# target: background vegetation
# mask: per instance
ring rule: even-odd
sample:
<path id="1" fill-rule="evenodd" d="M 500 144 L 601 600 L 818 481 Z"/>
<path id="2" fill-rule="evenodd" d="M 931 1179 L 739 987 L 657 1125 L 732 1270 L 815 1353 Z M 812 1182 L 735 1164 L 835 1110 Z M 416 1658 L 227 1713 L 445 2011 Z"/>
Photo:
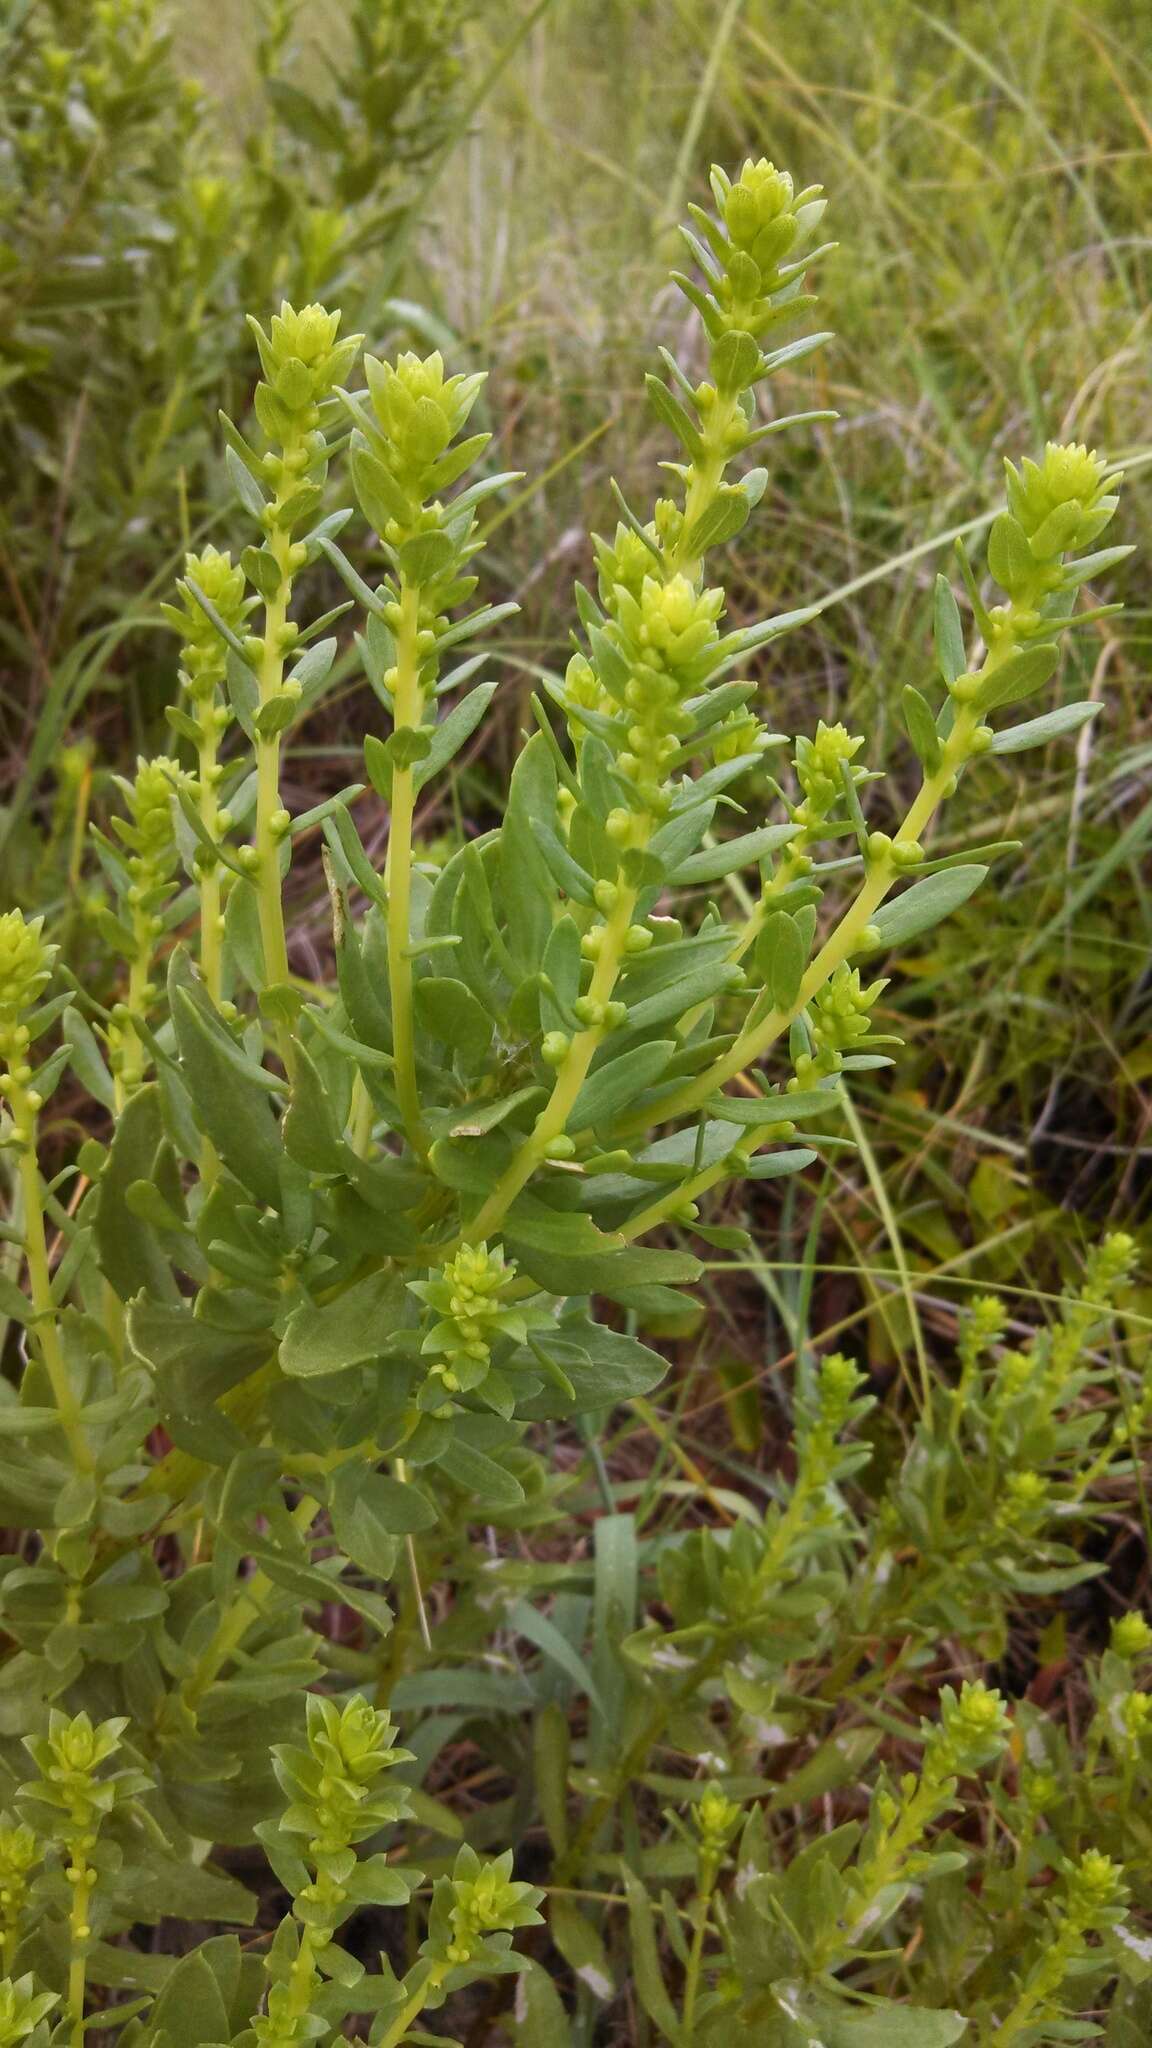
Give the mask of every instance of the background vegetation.
<path id="1" fill-rule="evenodd" d="M 104 52 L 116 146 L 102 155 L 64 109 L 50 146 L 62 151 L 42 218 L 10 202 L 0 334 L 0 570 L 10 601 L 0 643 L 4 891 L 64 924 L 72 969 L 95 988 L 107 972 L 83 827 L 108 812 L 113 771 L 163 746 L 175 650 L 158 612 L 186 543 L 230 542 L 215 409 L 245 416 L 254 374 L 240 316 L 288 293 L 328 292 L 376 350 L 442 345 L 454 369 L 490 368 L 481 424 L 496 428 L 495 466 L 526 473 L 490 523 L 489 596 L 522 606 L 497 635 L 505 683 L 487 736 L 454 764 L 447 796 L 417 820 L 427 850 L 489 822 L 535 680 L 567 660 L 572 580 L 589 574 L 588 531 L 613 525 L 612 476 L 628 491 L 665 449 L 635 396 L 674 306 L 665 283 L 675 221 L 702 192 L 704 165 L 766 154 L 827 185 L 838 250 L 822 268 L 821 299 L 837 343 L 779 380 L 781 405 L 835 407 L 838 420 L 774 445 L 771 485 L 736 559 L 735 620 L 820 601 L 824 617 L 762 658 L 763 708 L 781 732 L 840 719 L 890 757 L 894 815 L 916 765 L 894 726 L 901 685 L 922 683 L 930 659 L 932 582 L 956 533 L 980 533 L 999 497 L 1001 456 L 1052 439 L 1087 441 L 1127 466 L 1123 537 L 1140 550 L 1115 581 L 1127 609 L 1084 633 L 1065 659 L 1061 689 L 1105 702 L 1078 744 L 990 768 L 947 814 L 956 844 L 1018 837 L 1025 850 L 994 910 L 980 897 L 903 961 L 877 1019 L 909 1040 L 895 1084 L 854 1090 L 857 1147 L 820 1178 L 739 1198 L 758 1251 L 700 1293 L 700 1317 L 657 1330 L 675 1370 L 660 1414 L 637 1402 L 582 1474 L 651 1537 L 666 1488 L 678 1515 L 775 1470 L 788 1431 L 792 1364 L 843 1340 L 885 1392 L 927 1358 L 950 1358 L 959 1308 L 976 1288 L 998 1287 L 1020 1334 L 1043 1325 L 1101 1231 L 1119 1225 L 1148 1246 L 1152 1187 L 1152 694 L 1147 683 L 1152 492 L 1149 325 L 1152 320 L 1152 61 L 1126 4 L 966 0 L 940 10 L 873 0 L 828 10 L 809 0 L 553 0 L 451 5 L 461 61 L 419 81 L 423 125 L 408 129 L 397 67 L 433 6 L 411 6 L 395 46 L 364 53 L 353 0 L 307 0 L 297 14 L 248 0 L 188 0 L 173 47 L 133 72 L 125 52 Z M 1112 1569 L 1040 1639 L 1013 1643 L 1018 1683 L 1051 1690 L 1072 1642 L 1103 1643 L 1112 1614 L 1147 1599 L 1147 1504 L 1138 1488 L 1096 1540 Z M 372 703 L 350 667 L 291 746 L 283 783 L 294 811 L 356 774 Z M 317 849 L 296 863 L 295 968 L 322 977 L 329 939 Z M 97 13 L 59 4 L 61 49 L 87 51 Z M 1127 1296 L 1132 1343 L 1146 1341 L 1152 1293 Z M 450 1648 L 470 1655 L 480 1623 L 469 1603 Z M 486 1820 L 496 1842 L 512 1794 Z"/>

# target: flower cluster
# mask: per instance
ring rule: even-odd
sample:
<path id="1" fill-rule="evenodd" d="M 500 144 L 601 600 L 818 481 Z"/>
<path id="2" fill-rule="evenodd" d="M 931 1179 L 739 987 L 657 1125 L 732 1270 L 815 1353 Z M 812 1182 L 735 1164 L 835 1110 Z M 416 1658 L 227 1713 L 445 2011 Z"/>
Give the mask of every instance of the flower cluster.
<path id="1" fill-rule="evenodd" d="M 289 1803 L 281 1822 L 284 1831 L 305 1838 L 312 1860 L 335 1857 L 408 1812 L 406 1788 L 381 1784 L 383 1774 L 411 1757 L 408 1751 L 395 1749 L 395 1731 L 387 1712 L 375 1709 L 360 1695 L 353 1695 L 342 1707 L 325 1695 L 307 1694 L 306 1745 L 278 1744 L 273 1753 L 277 1777 Z"/>
<path id="2" fill-rule="evenodd" d="M 196 704 L 213 696 L 225 677 L 227 647 L 218 629 L 194 593 L 198 591 L 228 628 L 238 633 L 249 606 L 243 569 L 233 563 L 230 553 L 208 546 L 200 554 L 190 553 L 185 557 L 185 576 L 176 584 L 181 603 L 161 607 L 166 620 L 181 635 L 180 682 Z"/>
<path id="3" fill-rule="evenodd" d="M 29 1973 L 16 1980 L 5 1978 L 0 1981 L 0 2048 L 32 2048 L 31 2036 L 48 2041 L 47 2029 L 41 2038 L 37 2031 L 41 2023 L 59 2002 L 58 1993 L 36 1993 L 33 1976 Z"/>
<path id="4" fill-rule="evenodd" d="M 1039 464 L 1025 456 L 1018 470 L 1011 461 L 1004 462 L 1009 510 L 1026 537 L 1035 561 L 1048 563 L 1067 550 L 1089 547 L 1109 524 L 1119 502 L 1114 492 L 1122 474 L 1082 444 L 1049 443 Z"/>
<path id="5" fill-rule="evenodd" d="M 484 385 L 484 373 L 445 375 L 442 356 L 437 350 L 424 360 L 414 353 L 401 354 L 393 365 L 367 355 L 364 363 L 373 417 L 356 413 L 368 441 L 370 469 L 361 457 L 359 468 L 372 478 L 385 503 L 380 536 L 394 547 L 422 529 L 437 527 L 441 508 L 429 502 L 459 478 L 488 442 L 489 435 L 474 436 L 450 449 L 450 445 L 464 427 Z"/>
<path id="6" fill-rule="evenodd" d="M 338 340 L 341 314 L 314 303 L 298 311 L 285 300 L 272 318 L 268 334 L 251 315 L 248 323 L 255 337 L 266 382 L 258 387 L 255 401 L 257 416 L 266 434 L 283 449 L 283 455 L 266 455 L 263 466 L 264 476 L 281 494 L 288 479 L 304 479 L 316 458 L 327 453 L 319 427 L 319 408 L 346 376 L 356 357 L 362 337 L 353 335 Z"/>
<path id="7" fill-rule="evenodd" d="M 888 982 L 883 978 L 866 985 L 862 984 L 860 970 L 841 963 L 814 998 L 809 1013 L 809 1022 L 814 1050 L 797 1056 L 793 1078 L 788 1085 L 793 1090 L 808 1088 L 839 1072 L 844 1064 L 844 1054 L 856 1048 L 868 1037 L 871 1027 L 870 1012 Z"/>
<path id="8" fill-rule="evenodd" d="M 541 1916 L 536 1909 L 545 1894 L 537 1887 L 511 1878 L 513 1859 L 511 1850 L 485 1863 L 466 1845 L 458 1853 L 451 1877 L 438 1879 L 434 1888 L 428 1936 L 420 1952 L 425 1956 L 457 1967 L 476 1961 L 490 1945 L 492 1935 L 507 1935 L 516 1929 L 541 1924 Z M 506 1949 L 506 1941 L 499 1944 L 500 1954 Z"/>
<path id="9" fill-rule="evenodd" d="M 148 1777 L 128 1766 L 109 1772 L 103 1768 L 118 1754 L 127 1719 L 115 1716 L 95 1725 L 84 1710 L 72 1718 L 58 1709 L 51 1709 L 46 1734 L 26 1737 L 24 1744 L 39 1769 L 39 1779 L 19 1789 L 20 1804 L 29 1806 L 38 1822 L 46 1814 L 51 1817 L 51 1833 L 61 1839 L 94 1835 L 100 1821 L 121 1801 L 148 1787 Z"/>
<path id="10" fill-rule="evenodd" d="M 710 333 L 759 337 L 786 312 L 779 299 L 802 273 L 809 256 L 785 262 L 823 211 L 817 185 L 796 193 L 791 175 L 765 160 L 747 160 L 735 182 L 720 171 L 713 172 L 713 189 L 720 215 L 719 223 L 699 208 L 691 208 L 692 217 L 707 238 L 708 251 L 700 251 L 711 291 L 701 310 Z M 744 381 L 737 372 L 732 388 Z"/>
<path id="11" fill-rule="evenodd" d="M 0 915 L 0 1049 L 7 1053 L 12 1049 L 8 1041 L 19 1030 L 24 1013 L 31 1009 L 49 980 L 58 948 L 43 939 L 43 916 L 28 921 L 20 910 L 14 909 Z"/>
<path id="12" fill-rule="evenodd" d="M 692 1810 L 692 1818 L 698 1838 L 698 1859 L 705 1887 L 710 1887 L 721 1864 L 727 1847 L 742 1822 L 743 1812 L 741 1806 L 727 1798 L 718 1784 L 710 1783 Z"/>
<path id="13" fill-rule="evenodd" d="M 924 1775 L 938 1782 L 960 1775 L 970 1775 L 987 1769 L 1002 1754 L 1012 1727 L 1003 1695 L 979 1681 L 964 1681 L 958 1695 L 952 1687 L 944 1687 L 941 1694 L 941 1718 L 939 1724 L 922 1724 L 926 1743 Z"/>
<path id="14" fill-rule="evenodd" d="M 423 1351 L 434 1359 L 429 1375 L 429 1398 L 432 1402 L 477 1388 L 489 1375 L 492 1343 L 501 1333 L 523 1339 L 524 1317 L 510 1306 L 507 1296 L 516 1279 L 516 1263 L 506 1259 L 501 1245 L 491 1249 L 484 1243 L 463 1246 L 433 1279 L 408 1283 L 411 1289 L 438 1317 L 423 1341 Z"/>

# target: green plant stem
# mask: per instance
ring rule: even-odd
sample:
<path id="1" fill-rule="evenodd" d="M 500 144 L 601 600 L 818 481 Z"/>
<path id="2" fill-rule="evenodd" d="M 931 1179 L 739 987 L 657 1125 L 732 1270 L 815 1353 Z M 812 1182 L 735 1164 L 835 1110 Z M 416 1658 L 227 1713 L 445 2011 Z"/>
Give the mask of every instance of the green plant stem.
<path id="1" fill-rule="evenodd" d="M 558 1882 L 567 1883 L 575 1875 L 604 1822 L 633 1779 L 644 1770 L 650 1752 L 674 1716 L 722 1668 L 733 1640 L 739 1641 L 744 1631 L 743 1619 L 718 1625 L 711 1646 L 655 1709 L 612 1772 L 607 1786 L 585 1813 L 565 1854 L 557 1861 Z M 818 1476 L 801 1466 L 788 1505 L 776 1527 L 759 1564 L 759 1575 L 766 1583 L 775 1579 L 806 1520 L 811 1499 L 819 1483 Z"/>
<path id="2" fill-rule="evenodd" d="M 278 1590 L 272 1580 L 261 1570 L 257 1570 L 239 1589 L 227 1607 L 212 1636 L 197 1660 L 194 1670 L 181 1686 L 180 1693 L 184 1706 L 194 1715 L 220 1671 L 240 1645 L 252 1624 L 261 1618 L 266 1601 Z M 319 1502 L 307 1494 L 297 1504 L 292 1513 L 292 1521 L 300 1533 L 307 1533 L 319 1512 Z"/>
<path id="3" fill-rule="evenodd" d="M 219 862 L 209 859 L 204 848 L 205 860 L 198 874 L 200 926 L 200 965 L 206 989 L 217 1008 L 222 1000 L 222 946 L 223 932 L 221 875 Z M 201 703 L 200 734 L 198 745 L 198 790 L 200 818 L 208 835 L 214 842 L 217 836 L 219 808 L 217 796 L 218 766 L 217 756 L 218 744 L 214 718 L 215 703 L 209 698 Z"/>
<path id="4" fill-rule="evenodd" d="M 408 1999 L 387 2030 L 379 2039 L 378 2048 L 396 2048 L 405 2038 L 411 2025 L 420 2015 L 428 2001 L 429 1994 L 439 1988 L 449 1970 L 449 1965 L 434 1963 L 423 1978 L 418 1988 Z"/>
<path id="5" fill-rule="evenodd" d="M 280 863 L 281 836 L 275 824 L 282 806 L 279 787 L 281 735 L 278 731 L 265 737 L 257 731 L 255 741 L 257 792 L 255 836 L 257 900 L 266 978 L 269 986 L 288 986 L 290 978 L 284 920 Z M 289 607 L 293 580 L 290 565 L 291 535 L 275 521 L 284 493 L 279 492 L 273 506 L 273 522 L 267 545 L 281 573 L 276 596 L 265 602 L 263 643 L 258 675 L 260 707 L 268 705 L 283 687 Z M 291 1076 L 293 1063 L 292 1031 L 286 1020 L 280 1018 L 277 1029 L 278 1046 L 286 1072 Z"/>
<path id="6" fill-rule="evenodd" d="M 704 434 L 704 450 L 691 464 L 680 534 L 668 560 L 668 575 L 684 574 L 693 582 L 699 574 L 702 558 L 689 552 L 687 545 L 693 526 L 711 504 L 722 482 L 725 470 L 735 451 L 729 445 L 729 434 L 739 413 L 737 396 L 717 396 L 709 414 Z"/>
<path id="7" fill-rule="evenodd" d="M 542 1110 L 529 1137 L 525 1139 L 487 1199 L 462 1234 L 472 1243 L 486 1238 L 500 1226 L 507 1211 L 538 1166 L 543 1162 L 550 1142 L 562 1134 L 595 1055 L 606 1034 L 604 1025 L 593 1025 L 573 1035 L 562 1064 L 558 1067 L 549 1101 Z M 637 892 L 621 883 L 615 903 L 603 927 L 603 937 L 587 996 L 592 1003 L 603 1004 L 610 1000 L 625 954 L 627 938 L 637 900 Z"/>
<path id="8" fill-rule="evenodd" d="M 84 2016 L 86 1989 L 86 1969 L 91 1930 L 88 1915 L 96 1876 L 86 1858 L 87 1836 L 78 1836 L 70 1846 L 68 1877 L 71 1894 L 69 1922 L 70 1954 L 67 1997 L 67 2009 L 71 2027 L 71 2048 L 84 2048 L 85 2033 Z"/>
<path id="9" fill-rule="evenodd" d="M 731 1048 L 693 1081 L 658 1102 L 657 1112 L 660 1122 L 687 1115 L 761 1057 L 787 1030 L 840 964 L 850 957 L 892 886 L 906 872 L 886 857 L 871 862 L 862 888 L 806 971 L 795 1001 L 785 1009 L 773 1008 L 761 1021 L 742 1030 Z M 955 775 L 968 758 L 972 734 L 978 722 L 977 714 L 966 706 L 959 711 L 939 768 L 925 778 L 898 831 L 900 840 L 916 841 L 953 785 Z M 645 1213 L 644 1229 L 651 1228 L 687 1197 L 682 1189 Z M 635 1135 L 652 1121 L 650 1113 L 624 1123 L 624 1135 Z M 725 1177 L 724 1165 L 711 1170 L 708 1186 Z"/>
<path id="10" fill-rule="evenodd" d="M 695 2035 L 695 2018 L 704 1954 L 704 1948 L 711 1916 L 711 1900 L 716 1878 L 716 1870 L 710 1863 L 702 1873 L 700 1887 L 694 1907 L 694 1929 L 685 1976 L 682 2009 L 682 2048 L 692 2048 Z"/>
<path id="11" fill-rule="evenodd" d="M 397 1096 L 408 1142 L 422 1158 L 427 1157 L 429 1140 L 422 1116 L 416 1072 L 411 929 L 412 836 L 415 798 L 413 767 L 397 763 L 393 768 L 386 877 L 387 895 L 387 938 Z M 418 587 L 400 578 L 400 619 L 396 629 L 394 716 L 396 733 L 415 731 L 421 723 L 423 709 L 418 642 L 420 593 Z"/>
<path id="12" fill-rule="evenodd" d="M 146 991 L 151 964 L 152 934 L 150 916 L 138 907 L 134 910 L 132 926 L 134 949 L 130 965 L 127 998 L 128 1021 L 123 1034 L 114 1087 L 117 1109 L 122 1109 L 130 1096 L 142 1083 L 144 1076 L 144 1042 L 137 1028 L 137 1019 L 144 1019 L 147 1010 Z"/>
<path id="13" fill-rule="evenodd" d="M 12 1075 L 8 1091 L 14 1123 L 27 1136 L 19 1151 L 19 1171 L 24 1213 L 24 1244 L 32 1303 L 37 1315 L 36 1336 L 73 1461 L 79 1472 L 91 1474 L 95 1461 L 82 1421 L 82 1410 L 72 1385 L 61 1342 L 52 1290 L 44 1220 L 43 1191 L 36 1152 L 37 1118 L 26 1086 Z"/>

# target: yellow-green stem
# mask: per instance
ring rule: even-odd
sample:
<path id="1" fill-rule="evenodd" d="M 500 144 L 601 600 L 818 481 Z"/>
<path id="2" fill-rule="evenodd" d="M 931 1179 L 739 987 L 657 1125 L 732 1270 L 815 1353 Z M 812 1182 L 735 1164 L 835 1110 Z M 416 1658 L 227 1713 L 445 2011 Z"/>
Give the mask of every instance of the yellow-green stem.
<path id="1" fill-rule="evenodd" d="M 282 807 L 279 787 L 281 738 L 279 732 L 265 737 L 257 733 L 255 743 L 257 786 L 255 837 L 257 898 L 266 978 L 269 986 L 286 986 L 290 979 L 284 920 L 280 866 L 281 834 L 278 829 L 278 815 Z M 267 545 L 281 573 L 276 596 L 265 603 L 263 643 L 258 679 L 261 708 L 275 698 L 283 687 L 286 629 L 293 581 L 288 562 L 292 546 L 288 535 L 274 526 Z M 293 1060 L 292 1027 L 282 1018 L 277 1028 L 277 1042 L 286 1071 L 291 1075 Z"/>
<path id="2" fill-rule="evenodd" d="M 421 1113 L 416 1073 L 411 934 L 412 835 L 415 795 L 412 767 L 395 765 L 392 778 L 389 835 L 386 869 L 387 903 L 387 933 L 396 1087 L 405 1133 L 412 1148 L 423 1157 L 428 1153 L 428 1136 Z M 421 722 L 423 712 L 418 641 L 419 629 L 419 588 L 400 579 L 400 618 L 396 631 L 394 721 L 396 732 L 415 730 Z"/>
<path id="3" fill-rule="evenodd" d="M 36 1336 L 74 1464 L 80 1472 L 91 1473 L 95 1460 L 83 1426 L 81 1406 L 73 1389 L 62 1347 L 52 1295 L 43 1206 L 43 1191 L 36 1154 L 37 1120 L 25 1086 L 12 1078 L 8 1097 L 15 1125 L 27 1135 L 19 1154 L 19 1171 L 24 1213 L 24 1241 L 31 1299 L 36 1313 Z"/>
<path id="4" fill-rule="evenodd" d="M 737 416 L 738 404 L 736 396 L 717 398 L 707 419 L 704 435 L 704 453 L 692 463 L 679 538 L 668 559 L 668 575 L 683 574 L 694 580 L 701 566 L 701 558 L 687 553 L 686 542 L 692 527 L 715 497 L 732 452 L 727 446 L 728 432 Z"/>
<path id="5" fill-rule="evenodd" d="M 731 1048 L 697 1078 L 661 1101 L 657 1110 L 661 1121 L 686 1115 L 752 1064 L 783 1034 L 842 962 L 850 957 L 887 894 L 903 871 L 887 856 L 871 863 L 862 888 L 806 971 L 795 1001 L 786 1008 L 771 1010 L 762 1020 L 742 1031 Z M 953 778 L 968 757 L 972 735 L 979 718 L 966 707 L 959 711 L 939 768 L 926 777 L 898 832 L 902 841 L 917 841 L 952 785 Z M 634 1134 L 652 1120 L 650 1115 L 625 1125 L 624 1132 Z M 724 1177 L 723 1167 L 713 1171 L 713 1180 Z"/>
<path id="6" fill-rule="evenodd" d="M 605 1026 L 596 1023 L 573 1035 L 564 1058 L 556 1073 L 551 1095 L 534 1126 L 464 1234 L 473 1243 L 484 1239 L 499 1227 L 507 1211 L 543 1159 L 551 1142 L 562 1134 L 595 1055 L 605 1036 Z M 637 890 L 619 884 L 617 898 L 603 928 L 603 935 L 587 996 L 590 1003 L 604 1005 L 610 1000 L 621 966 L 637 900 Z"/>
<path id="7" fill-rule="evenodd" d="M 69 1922 L 70 1942 L 70 1958 L 68 1984 L 68 2014 L 71 2024 L 71 2048 L 84 2048 L 85 2035 L 84 2014 L 86 1987 L 86 1969 L 91 1930 L 88 1917 L 95 1874 L 87 1862 L 85 1851 L 79 1840 L 71 1846 L 68 1876 L 71 1893 L 71 1906 Z"/>
<path id="8" fill-rule="evenodd" d="M 219 863 L 209 857 L 199 871 L 200 947 L 200 966 L 206 988 L 214 1004 L 219 1005 L 222 997 L 222 895 Z M 198 784 L 200 817 L 208 837 L 215 843 L 218 828 L 217 773 L 217 746 L 213 704 L 210 699 L 201 707 L 200 738 L 198 745 Z"/>
<path id="9" fill-rule="evenodd" d="M 194 1714 L 217 1676 L 240 1645 L 252 1624 L 261 1617 L 265 1603 L 276 1590 L 274 1584 L 263 1571 L 258 1570 L 240 1588 L 226 1610 L 212 1637 L 198 1659 L 194 1670 L 180 1687 L 183 1704 Z M 319 1503 L 310 1496 L 304 1496 L 293 1511 L 293 1523 L 302 1534 L 310 1527 L 319 1511 Z"/>
<path id="10" fill-rule="evenodd" d="M 705 1942 L 710 1920 L 711 1897 L 715 1882 L 715 1871 L 710 1865 L 703 1874 L 694 1910 L 694 1929 L 685 1976 L 682 2013 L 682 2036 L 683 2048 L 692 2048 L 695 2031 L 695 2015 L 701 1977 Z"/>
<path id="11" fill-rule="evenodd" d="M 428 1974 L 424 1976 L 418 1989 L 407 2000 L 379 2042 L 379 2048 L 397 2048 L 407 2035 L 409 2028 L 423 2010 L 431 1993 L 438 1989 L 448 1971 L 448 1965 L 433 1964 Z"/>

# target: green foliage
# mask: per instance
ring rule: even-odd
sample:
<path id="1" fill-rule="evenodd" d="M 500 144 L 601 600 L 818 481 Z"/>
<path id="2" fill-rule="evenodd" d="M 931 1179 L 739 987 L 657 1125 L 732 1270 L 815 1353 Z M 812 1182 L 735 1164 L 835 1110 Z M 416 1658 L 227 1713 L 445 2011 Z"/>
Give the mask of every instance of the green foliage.
<path id="1" fill-rule="evenodd" d="M 465 80 L 459 44 L 474 10 L 467 0 L 349 0 L 340 10 L 347 39 L 319 91 L 299 82 L 302 68 L 315 81 L 295 7 L 273 0 L 247 11 L 257 89 L 242 147 L 234 135 L 230 108 L 204 93 L 172 38 L 183 13 L 165 0 L 3 0 L 0 35 L 8 84 L 0 117 L 0 256 L 7 309 L 0 334 L 0 434 L 5 580 L 15 605 L 3 655 L 5 744 L 31 758 L 2 826 L 10 882 L 25 900 L 43 898 L 33 806 L 65 731 L 94 687 L 129 688 L 138 731 L 167 693 L 154 604 L 185 547 L 222 525 L 224 500 L 215 443 L 216 407 L 246 415 L 252 387 L 241 313 L 287 293 L 300 302 L 333 288 L 375 310 L 398 277 L 409 220 L 425 199 L 426 179 L 452 143 Z"/>
<path id="2" fill-rule="evenodd" d="M 977 1306 L 951 1383 L 926 1373 L 915 1413 L 881 1405 L 846 1352 L 799 1361 L 790 1478 L 645 1541 L 599 1450 L 615 1409 L 644 1414 L 667 1361 L 634 1332 L 690 1313 L 704 1261 L 667 1237 L 679 1225 L 705 1251 L 749 1248 L 724 1206 L 758 1179 L 795 1177 L 841 1146 L 855 1075 L 889 1064 L 864 961 L 934 927 L 987 879 L 986 861 L 935 862 L 925 834 L 962 777 L 1083 717 L 1003 725 L 999 715 L 1050 679 L 1081 588 L 1130 550 L 1090 550 L 1116 509 L 1116 471 L 1074 446 L 1010 474 L 986 563 L 996 603 L 961 554 L 971 625 L 945 581 L 934 614 L 943 690 L 908 716 L 922 780 L 895 831 L 876 828 L 862 741 L 826 722 L 792 740 L 760 726 L 750 666 L 814 607 L 735 627 L 708 557 L 740 535 L 768 487 L 764 469 L 728 473 L 765 439 L 761 387 L 828 337 L 775 332 L 806 311 L 824 200 L 763 161 L 715 173 L 679 286 L 700 321 L 703 369 L 648 380 L 670 493 L 595 541 L 596 592 L 578 586 L 576 649 L 516 758 L 501 822 L 432 861 L 418 840 L 417 799 L 475 729 L 492 695 L 471 644 L 508 609 L 476 598 L 487 500 L 513 479 L 482 469 L 489 436 L 464 433 L 483 381 L 410 353 L 356 370 L 360 341 L 321 303 L 251 323 L 261 366 L 252 429 L 224 421 L 232 483 L 255 536 L 239 555 L 191 554 L 168 619 L 181 639 L 173 756 L 142 760 L 101 850 L 124 992 L 109 1006 L 57 973 L 39 919 L 0 924 L 1 1133 L 18 1191 L 2 1305 L 24 1338 L 3 1405 L 5 1519 L 35 1540 L 2 1560 L 0 1610 L 13 1647 L 0 1700 L 40 1773 L 4 1761 L 29 1837 L 4 1823 L 9 2024 L 34 2037 L 55 1997 L 71 2048 L 107 2022 L 128 2048 L 334 2041 L 355 2018 L 377 2048 L 418 2039 L 425 2009 L 465 2026 L 473 1985 L 523 1975 L 510 2023 L 524 2041 L 569 2022 L 512 1937 L 539 1943 L 541 1889 L 512 1872 L 538 1809 L 554 1851 L 550 1936 L 573 1977 L 576 2038 L 589 2040 L 624 1962 L 652 2027 L 673 2044 L 1038 2040 L 1116 1981 L 1148 1974 L 1124 1914 L 1152 1898 L 1147 1832 L 1133 1796 L 1150 1729 L 1133 1671 L 1148 1643 L 1131 1621 L 1091 1670 L 1093 1717 L 1070 1734 L 986 1681 L 1020 1615 L 1096 1576 L 1088 1542 L 1112 1486 L 1134 1488 L 1152 1383 L 1110 1346 L 1136 1247 L 1106 1238 L 1048 1330 L 1009 1350 L 1002 1304 Z M 283 746 L 334 678 L 341 616 L 353 608 L 356 651 L 386 728 L 364 738 L 365 779 L 294 817 L 282 788 Z M 259 1842 L 289 1904 L 261 1962 L 222 1937 L 172 1963 L 140 1949 L 131 1931 L 168 1917 L 246 1922 L 257 1902 L 207 1851 Z M 464 1730 L 479 1733 L 513 1787 L 456 1847 L 457 1816 L 420 1781 Z M 591 1559 L 574 1578 L 526 1550 L 578 1483 L 567 1447 L 585 1433 L 601 1491 Z M 324 840 L 336 980 L 305 972 L 287 879 L 305 833 Z M 113 1121 L 58 1165 L 40 1121 L 68 1072 Z M 408 1931 L 367 1971 L 346 1924 L 402 1907 Z M 728 831 L 770 753 L 787 757 L 767 821 Z M 345 553 L 349 488 L 374 539 L 367 574 Z M 473 1550 L 471 1524 L 517 1533 L 526 1553 Z M 352 599 L 316 618 L 311 593 L 334 571 Z M 710 885 L 737 877 L 745 907 L 726 917 Z M 427 1588 L 459 1588 L 432 1634 Z M 534 1783 L 516 1731 L 534 1712 Z M 141 1984 L 140 1998 L 111 2015 L 104 1993 Z"/>

